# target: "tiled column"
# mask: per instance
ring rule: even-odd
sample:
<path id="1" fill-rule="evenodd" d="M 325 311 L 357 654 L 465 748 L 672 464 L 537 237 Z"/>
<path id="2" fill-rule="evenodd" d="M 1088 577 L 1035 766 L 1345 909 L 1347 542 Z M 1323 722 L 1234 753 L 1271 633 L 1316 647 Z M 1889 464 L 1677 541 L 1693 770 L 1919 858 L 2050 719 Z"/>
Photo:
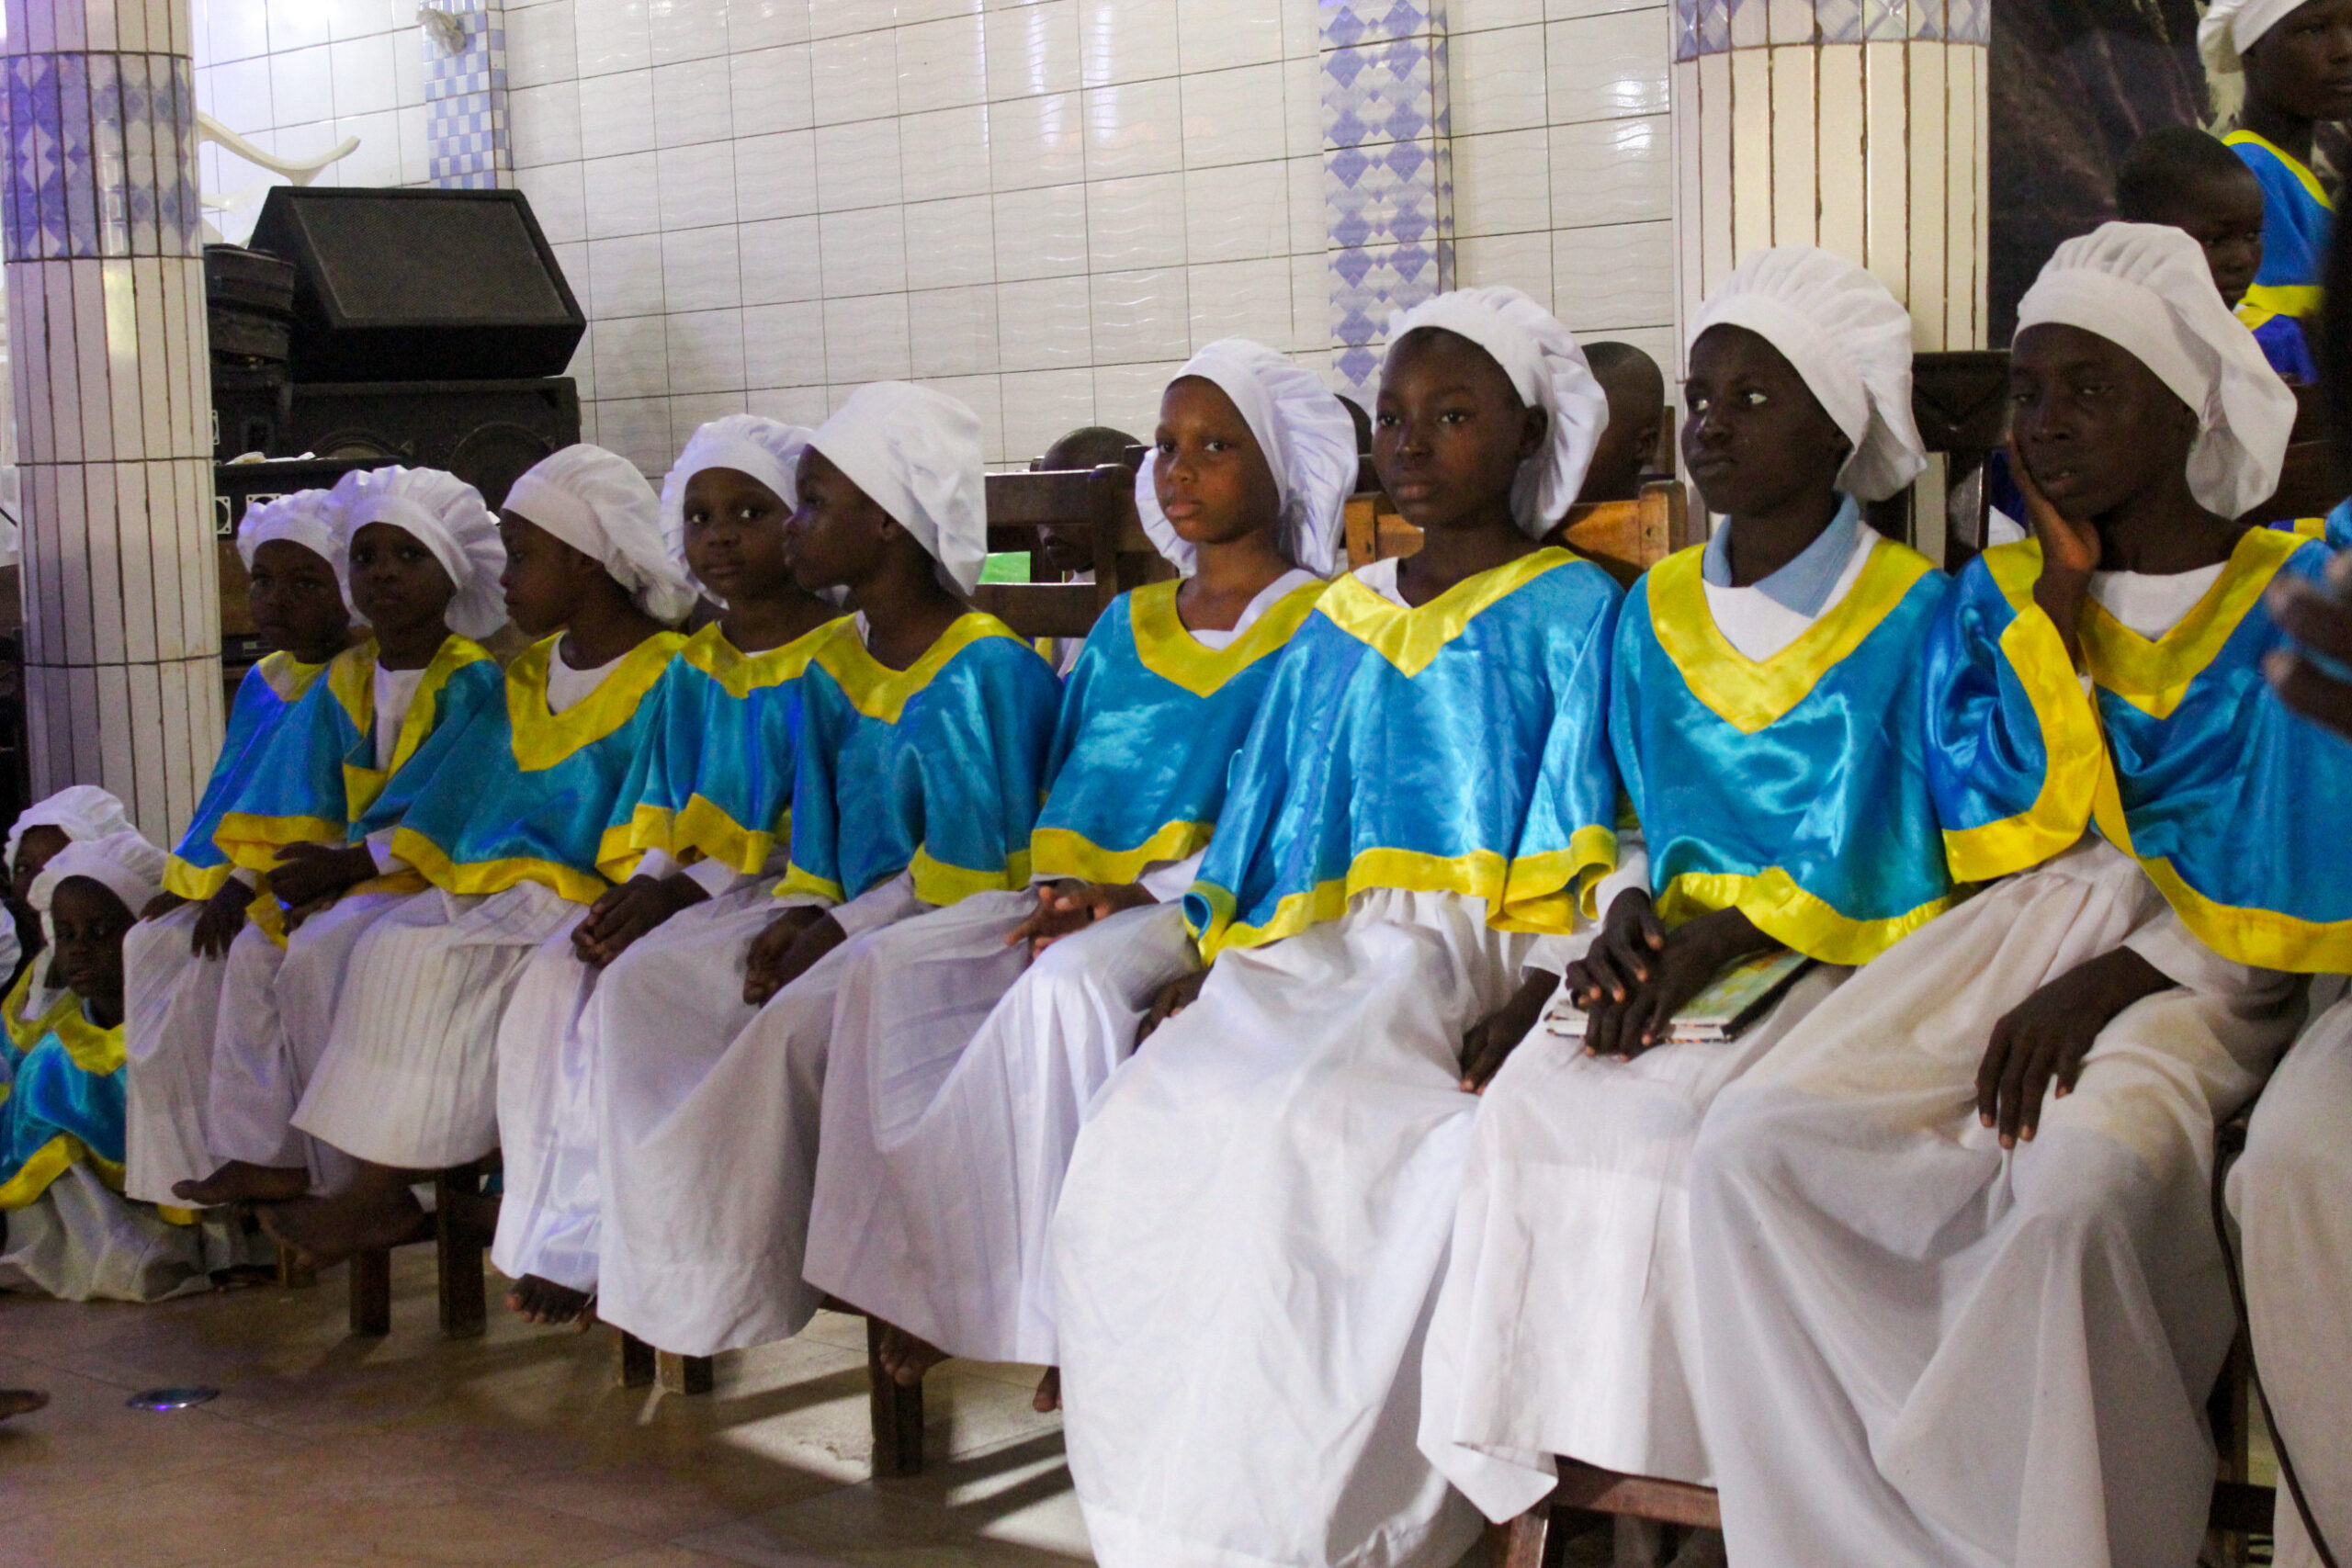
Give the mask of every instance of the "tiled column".
<path id="1" fill-rule="evenodd" d="M 431 26 L 421 29 L 426 64 L 428 166 L 432 184 L 444 188 L 496 188 L 512 184 L 512 164 L 507 119 L 504 11 L 501 0 L 440 0 L 435 8 L 449 15 L 466 32 L 465 47 L 453 52 Z"/>
<path id="2" fill-rule="evenodd" d="M 1684 321 L 1747 251 L 1772 244 L 1817 244 L 1866 266 L 1911 309 L 1919 350 L 1984 347 L 1987 194 L 1986 75 L 1989 0 L 1676 0 L 1672 95 L 1676 138 L 1679 310 Z"/>
<path id="3" fill-rule="evenodd" d="M 25 505 L 24 584 L 30 769 L 37 795 L 74 782 L 97 783 L 119 794 L 147 834 L 166 842 L 190 817 L 222 733 L 219 615 L 214 551 L 209 390 L 194 130 L 189 0 L 9 0 L 0 64 L 9 169 L 1 195 L 13 383 Z"/>
<path id="4" fill-rule="evenodd" d="M 1380 349 L 1389 314 L 1453 287 L 1453 202 L 1444 26 L 1442 0 L 1320 0 L 1326 213 L 1335 388 L 1369 408 L 1375 395 Z"/>

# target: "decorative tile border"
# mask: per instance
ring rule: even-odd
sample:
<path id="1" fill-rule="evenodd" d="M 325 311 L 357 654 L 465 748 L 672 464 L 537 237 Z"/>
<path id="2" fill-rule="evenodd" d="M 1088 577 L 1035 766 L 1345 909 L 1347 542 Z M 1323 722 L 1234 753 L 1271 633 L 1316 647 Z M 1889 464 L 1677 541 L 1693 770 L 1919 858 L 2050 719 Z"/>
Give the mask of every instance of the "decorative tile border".
<path id="1" fill-rule="evenodd" d="M 1673 35 L 1678 63 L 1739 48 L 1774 44 L 1854 44 L 1882 41 L 1941 41 L 1988 46 L 1991 0 L 1674 0 Z"/>
<path id="2" fill-rule="evenodd" d="M 1453 286 L 1453 197 L 1446 44 L 1442 0 L 1320 0 L 1324 187 L 1334 376 L 1342 390 L 1370 404 L 1388 316 Z"/>
<path id="3" fill-rule="evenodd" d="M 420 28 L 426 68 L 428 174 L 434 185 L 447 188 L 497 188 L 511 182 L 512 169 L 507 120 L 507 82 L 503 0 L 440 0 L 437 8 L 454 16 L 467 29 L 467 46 L 459 52 L 447 51 L 430 28 Z"/>
<path id="4" fill-rule="evenodd" d="M 194 256 L 200 254 L 201 211 L 195 178 L 195 106 L 190 62 L 186 56 L 147 53 L 55 52 L 0 55 L 0 109 L 4 109 L 9 164 L 6 185 L 0 185 L 0 227 L 8 261 L 144 256 Z"/>

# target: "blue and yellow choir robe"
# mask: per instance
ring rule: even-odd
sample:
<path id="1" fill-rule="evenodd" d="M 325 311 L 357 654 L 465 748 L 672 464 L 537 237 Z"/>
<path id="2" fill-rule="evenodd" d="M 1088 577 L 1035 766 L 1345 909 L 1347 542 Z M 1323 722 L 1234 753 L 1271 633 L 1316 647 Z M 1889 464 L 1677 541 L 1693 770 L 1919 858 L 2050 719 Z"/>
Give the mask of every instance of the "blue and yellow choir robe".
<path id="1" fill-rule="evenodd" d="M 1157 1031 L 1105 1088 L 1079 1138 L 1052 1228 L 1052 1270 L 1071 1469 L 1098 1557 L 1108 1565 L 1191 1562 L 1452 1562 L 1476 1539 L 1477 1517 L 1416 1450 L 1413 1427 L 1423 1328 L 1443 1264 L 1476 1101 L 1459 1089 L 1463 1033 L 1510 997 L 1535 934 L 1569 931 L 1589 879 L 1613 863 L 1617 795 L 1605 720 L 1619 589 L 1598 566 L 1544 548 L 1465 581 L 1408 610 L 1354 575 L 1335 581 L 1285 651 L 1234 770 L 1226 805 L 1188 900 L 1188 917 L 1212 963 L 1196 998 Z"/>
<path id="2" fill-rule="evenodd" d="M 2323 295 L 2326 252 L 2333 221 L 2332 200 L 2311 167 L 2254 131 L 2241 129 L 2229 131 L 2222 139 L 2255 175 L 2263 188 L 2265 209 L 2263 262 L 2244 303 L 2290 317 L 2317 317 Z"/>
<path id="3" fill-rule="evenodd" d="M 11 1070 L 6 1087 L 0 1089 L 0 1211 L 22 1208 L 35 1200 L 71 1165 L 86 1159 L 109 1187 L 121 1188 L 125 1157 L 125 1051 L 122 1027 L 103 1028 L 90 1021 L 80 998 L 65 990 L 28 1049 L 6 1048 Z"/>
<path id="4" fill-rule="evenodd" d="M 326 663 L 306 664 L 281 651 L 266 655 L 244 674 L 232 701 L 220 751 L 195 816 L 166 866 L 164 890 L 191 900 L 208 899 L 239 869 L 214 840 L 225 816 L 236 807 L 252 780 L 263 746 L 328 667 Z"/>
<path id="5" fill-rule="evenodd" d="M 2315 383 L 2319 377 L 2300 319 L 2246 299 L 2233 310 L 2237 319 L 2252 332 L 2272 368 L 2284 379 L 2291 383 Z"/>

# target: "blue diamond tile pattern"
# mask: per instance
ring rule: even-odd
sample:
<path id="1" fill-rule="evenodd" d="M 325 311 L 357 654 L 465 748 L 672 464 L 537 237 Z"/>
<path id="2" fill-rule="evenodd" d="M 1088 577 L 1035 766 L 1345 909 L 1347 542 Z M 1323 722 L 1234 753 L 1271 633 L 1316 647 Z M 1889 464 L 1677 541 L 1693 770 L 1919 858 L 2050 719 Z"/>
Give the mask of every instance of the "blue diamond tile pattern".
<path id="1" fill-rule="evenodd" d="M 1854 44 L 1868 41 L 1939 41 L 1982 46 L 1989 43 L 1990 0 L 1812 0 L 1816 44 Z M 1673 60 L 1680 63 L 1733 49 L 1733 16 L 1741 6 L 1763 5 L 1767 0 L 1672 0 L 1671 36 Z"/>
<path id="2" fill-rule="evenodd" d="M 8 177 L 0 186 L 0 235 L 7 260 L 198 255 L 201 243 L 201 209 L 196 183 L 195 106 L 190 61 L 168 54 L 68 51 L 0 56 L 0 106 L 10 152 Z"/>
<path id="3" fill-rule="evenodd" d="M 446 6 L 467 28 L 466 48 L 447 51 L 428 31 L 423 35 L 426 71 L 428 178 L 444 188 L 497 188 L 511 177 L 511 152 L 507 125 L 507 82 L 503 0 L 449 0 Z"/>

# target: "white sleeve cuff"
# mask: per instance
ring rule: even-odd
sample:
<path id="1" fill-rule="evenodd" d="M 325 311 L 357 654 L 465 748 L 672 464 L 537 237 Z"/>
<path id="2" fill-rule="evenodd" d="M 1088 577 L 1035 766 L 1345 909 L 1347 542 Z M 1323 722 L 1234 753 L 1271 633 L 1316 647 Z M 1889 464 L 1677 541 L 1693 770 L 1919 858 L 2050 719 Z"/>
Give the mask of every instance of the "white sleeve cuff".
<path id="1" fill-rule="evenodd" d="M 249 890 L 255 888 L 259 879 L 258 874 L 251 869 L 241 867 L 233 867 L 229 874 L 229 880 Z"/>
<path id="2" fill-rule="evenodd" d="M 2243 1000 L 2261 1004 L 2268 999 L 2267 995 L 2294 984 L 2294 976 L 2230 961 L 2214 953 L 2189 931 L 2176 911 L 2169 908 L 2129 935 L 2121 945 L 2135 953 L 2176 985 L 2226 1001 Z"/>
<path id="3" fill-rule="evenodd" d="M 393 829 L 387 829 L 369 835 L 365 841 L 378 875 L 387 875 L 405 868 L 405 863 L 392 852 Z"/>
<path id="4" fill-rule="evenodd" d="M 704 891 L 707 896 L 715 898 L 752 880 L 722 861 L 706 859 L 684 869 L 683 874 Z"/>
<path id="5" fill-rule="evenodd" d="M 1619 894 L 1629 889 L 1650 890 L 1649 873 L 1650 866 L 1644 837 L 1639 827 L 1620 830 L 1617 842 L 1618 862 L 1616 867 L 1598 884 L 1595 892 L 1596 919 L 1604 919 L 1612 902 Z"/>
<path id="6" fill-rule="evenodd" d="M 683 869 L 679 863 L 664 850 L 657 848 L 644 852 L 631 877 L 647 877 L 658 882 L 663 880 Z"/>
<path id="7" fill-rule="evenodd" d="M 1204 849 L 1179 861 L 1164 863 L 1146 872 L 1137 884 L 1157 901 L 1162 903 L 1182 900 L 1195 879 L 1205 852 Z"/>
<path id="8" fill-rule="evenodd" d="M 832 908 L 830 913 L 849 938 L 913 915 L 923 907 L 915 895 L 911 871 L 903 873 Z"/>

